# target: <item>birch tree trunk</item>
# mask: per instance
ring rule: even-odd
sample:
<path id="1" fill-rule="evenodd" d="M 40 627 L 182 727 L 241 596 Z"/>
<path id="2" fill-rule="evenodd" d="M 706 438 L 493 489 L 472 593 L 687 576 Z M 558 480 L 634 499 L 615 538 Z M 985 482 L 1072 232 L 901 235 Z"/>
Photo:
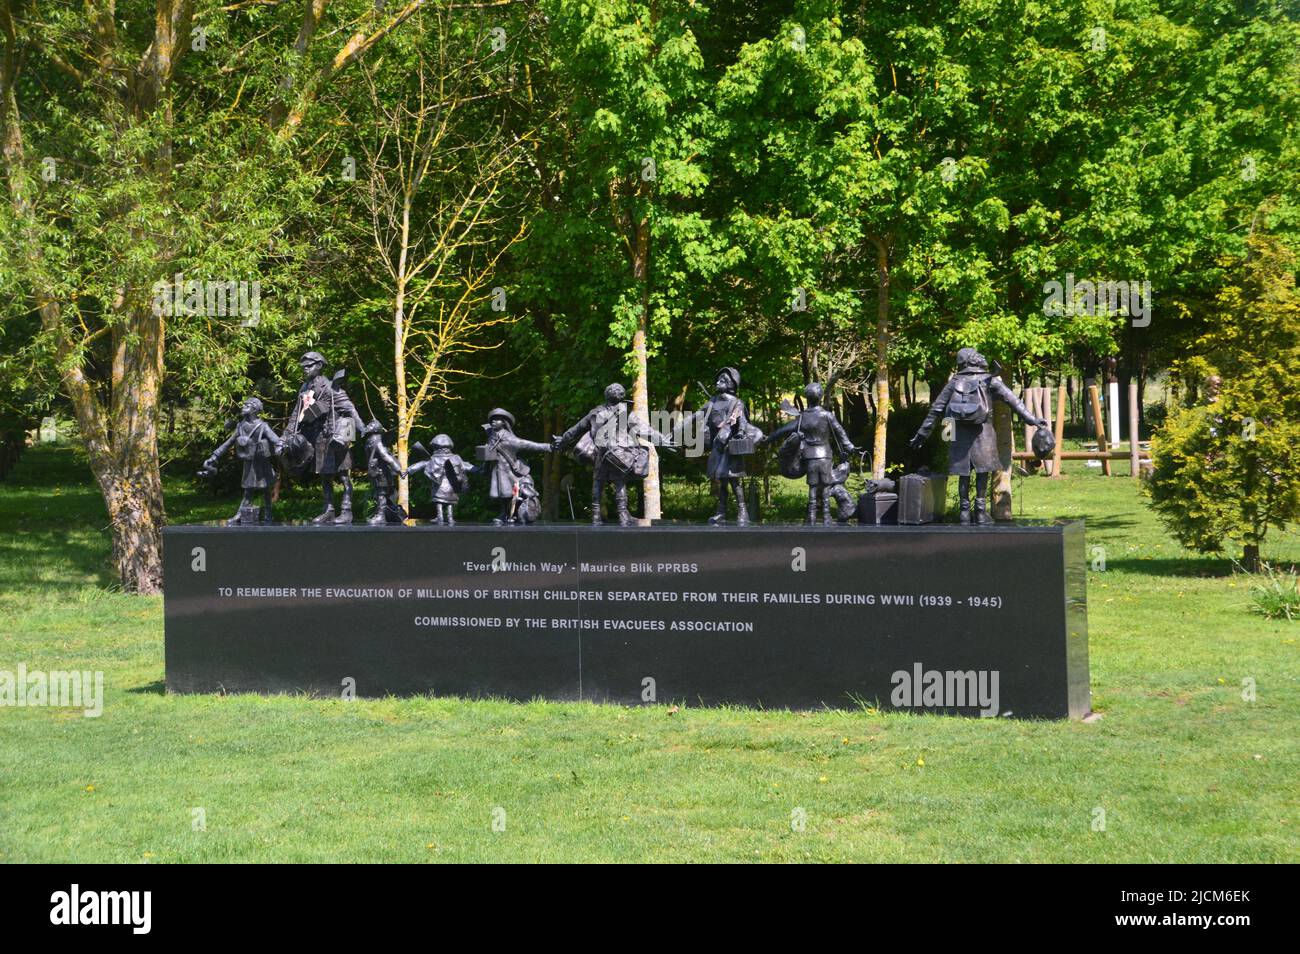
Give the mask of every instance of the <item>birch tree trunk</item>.
<path id="1" fill-rule="evenodd" d="M 872 477 L 879 480 L 885 476 L 887 426 L 890 408 L 888 349 L 890 338 L 889 324 L 890 288 L 889 246 L 884 239 L 874 241 L 877 252 L 877 266 L 878 294 L 875 342 L 875 387 L 876 417 L 873 435 L 872 464 Z"/>
<path id="2" fill-rule="evenodd" d="M 647 338 L 649 318 L 650 294 L 648 263 L 650 248 L 650 228 L 648 219 L 642 219 L 636 226 L 633 262 L 633 274 L 640 287 L 641 297 L 637 328 L 633 335 L 632 348 L 635 366 L 635 378 L 633 384 L 633 412 L 644 422 L 649 422 L 648 396 L 648 353 Z M 644 516 L 647 521 L 661 518 L 661 489 L 658 453 L 654 447 L 649 447 L 649 470 L 643 482 Z"/>

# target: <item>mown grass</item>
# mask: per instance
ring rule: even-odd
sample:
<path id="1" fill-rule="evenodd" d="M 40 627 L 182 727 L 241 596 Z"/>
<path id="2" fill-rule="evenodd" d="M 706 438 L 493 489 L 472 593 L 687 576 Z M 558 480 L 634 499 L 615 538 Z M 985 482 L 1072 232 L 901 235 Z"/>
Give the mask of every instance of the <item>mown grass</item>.
<path id="1" fill-rule="evenodd" d="M 9 861 L 1060 861 L 1296 861 L 1299 857 L 1297 624 L 1251 614 L 1248 581 L 1233 575 L 1229 561 L 1184 553 L 1158 526 L 1131 482 L 1071 466 L 1062 481 L 1023 479 L 1017 504 L 1026 517 L 1085 516 L 1090 546 L 1105 546 L 1106 570 L 1089 573 L 1092 684 L 1101 721 L 1093 724 L 964 719 L 855 711 L 793 712 L 427 699 L 327 701 L 302 697 L 164 695 L 161 601 L 113 592 L 102 503 L 73 450 L 32 449 L 0 489 L 0 669 L 91 669 L 105 672 L 105 710 L 97 720 L 60 708 L 0 708 L 0 860 Z M 176 482 L 168 487 L 172 521 L 223 517 L 230 505 Z M 1300 559 L 1300 539 L 1273 539 L 1264 556 L 1284 566 Z M 801 488 L 782 485 L 778 498 L 797 511 Z M 1255 680 L 1256 702 L 1242 699 L 1246 678 Z"/>

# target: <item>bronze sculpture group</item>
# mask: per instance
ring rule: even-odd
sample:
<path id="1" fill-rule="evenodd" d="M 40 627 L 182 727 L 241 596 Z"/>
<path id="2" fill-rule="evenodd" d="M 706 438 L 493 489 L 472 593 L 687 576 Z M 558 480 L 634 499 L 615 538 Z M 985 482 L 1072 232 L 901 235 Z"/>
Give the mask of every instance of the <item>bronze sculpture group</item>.
<path id="1" fill-rule="evenodd" d="M 232 450 L 243 465 L 241 506 L 228 524 L 271 523 L 277 459 L 290 476 L 320 478 L 323 508 L 312 524 L 353 523 L 352 444 L 362 438 L 373 507 L 368 525 L 405 524 L 408 516 L 393 497 L 398 479 L 419 474 L 430 481 L 436 525 L 454 526 L 456 508 L 473 475 L 486 474 L 497 525 L 531 524 L 541 516 L 540 496 L 523 455 L 571 451 L 576 459 L 593 466 L 592 525 L 601 525 L 604 490 L 612 487 L 616 520 L 621 527 L 635 524 L 628 505 L 628 485 L 647 476 L 651 446 L 673 451 L 687 426 L 699 427 L 708 451 L 706 469 L 717 504 L 709 525 L 726 525 L 729 493 L 735 500 L 737 527 L 747 527 L 750 519 L 742 486 L 749 458 L 768 445 L 778 444 L 779 471 L 787 477 L 804 477 L 808 487 L 807 525 L 832 525 L 830 502 L 835 499 L 841 524 L 858 508 L 845 486 L 853 456 L 861 454 L 833 412 L 823 406 L 824 387 L 815 381 L 804 388 L 805 408 L 786 407 L 793 420 L 766 435 L 748 420 L 738 368 L 724 366 L 716 376 L 712 395 L 669 436 L 654 429 L 628 408 L 626 390 L 617 382 L 605 388 L 604 401 L 546 444 L 515 435 L 515 416 L 497 407 L 487 414 L 484 443 L 474 449 L 479 464 L 466 464 L 446 434 L 433 437 L 431 451 L 418 442 L 412 446 L 426 457 L 404 469 L 385 445 L 380 421 L 363 422 L 341 383 L 343 371 L 325 377 L 325 358 L 311 350 L 298 361 L 304 377 L 281 436 L 262 420 L 263 403 L 253 396 L 243 402 L 233 433 L 205 460 L 200 475 L 213 476 L 219 457 Z M 1041 427 L 1046 423 L 1031 414 L 972 347 L 958 352 L 958 370 L 934 401 L 910 446 L 920 448 L 940 418 L 953 420 L 949 473 L 959 477 L 960 523 L 990 524 L 985 505 L 989 473 L 999 468 L 991 410 L 992 400 L 1002 400 L 1024 419 Z M 977 478 L 973 521 L 970 495 L 971 473 Z M 336 505 L 335 480 L 343 492 Z M 260 490 L 261 507 L 253 502 Z"/>

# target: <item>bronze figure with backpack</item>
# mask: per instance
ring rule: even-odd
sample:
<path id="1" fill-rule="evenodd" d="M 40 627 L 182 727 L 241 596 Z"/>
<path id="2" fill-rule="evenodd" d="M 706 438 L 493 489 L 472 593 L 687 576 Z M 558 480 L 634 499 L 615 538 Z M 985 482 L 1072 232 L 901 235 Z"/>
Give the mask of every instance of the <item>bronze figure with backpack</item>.
<path id="1" fill-rule="evenodd" d="M 1025 421 L 1045 427 L 1047 422 L 1033 415 L 996 374 L 991 372 L 987 361 L 975 348 L 962 348 L 957 354 L 958 369 L 932 403 L 929 412 L 909 444 L 918 450 L 929 437 L 941 417 L 953 421 L 949 458 L 949 474 L 959 477 L 960 523 L 972 524 L 970 492 L 971 474 L 976 476 L 976 496 L 973 522 L 982 526 L 992 523 L 985 507 L 990 473 L 1000 468 L 996 435 L 992 422 L 992 401 L 996 399 L 1005 403 Z"/>

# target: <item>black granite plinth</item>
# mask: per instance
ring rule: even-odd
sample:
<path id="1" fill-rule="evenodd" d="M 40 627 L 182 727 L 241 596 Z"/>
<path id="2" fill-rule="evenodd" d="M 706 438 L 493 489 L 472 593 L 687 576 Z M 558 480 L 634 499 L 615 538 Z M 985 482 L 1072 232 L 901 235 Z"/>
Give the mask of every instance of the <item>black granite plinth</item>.
<path id="1" fill-rule="evenodd" d="M 166 681 L 172 692 L 307 691 L 323 695 L 450 694 L 466 696 L 805 708 L 870 706 L 968 714 L 1081 719 L 1089 710 L 1083 524 L 1043 526 L 756 527 L 750 529 L 668 526 L 620 529 L 562 525 L 525 527 L 168 527 L 164 533 Z"/>

